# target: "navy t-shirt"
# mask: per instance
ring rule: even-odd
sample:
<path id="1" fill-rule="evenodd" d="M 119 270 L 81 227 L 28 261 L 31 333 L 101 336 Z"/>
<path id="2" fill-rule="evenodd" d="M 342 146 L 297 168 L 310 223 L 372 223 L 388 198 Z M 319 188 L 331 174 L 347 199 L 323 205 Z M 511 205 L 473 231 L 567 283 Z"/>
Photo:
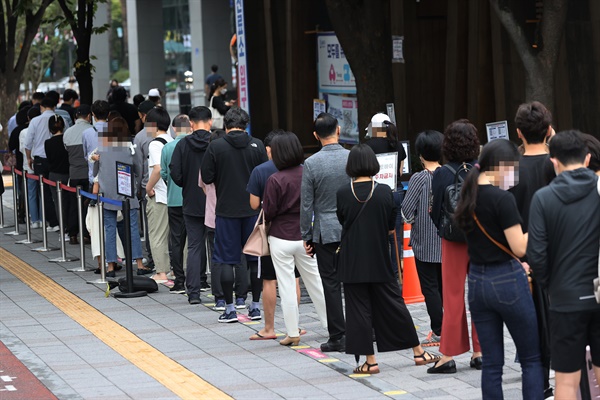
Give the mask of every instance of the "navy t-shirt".
<path id="1" fill-rule="evenodd" d="M 272 175 L 278 171 L 278 170 L 272 160 L 269 160 L 255 167 L 252 172 L 250 177 L 246 188 L 247 192 L 258 197 L 262 200 L 267 180 Z"/>

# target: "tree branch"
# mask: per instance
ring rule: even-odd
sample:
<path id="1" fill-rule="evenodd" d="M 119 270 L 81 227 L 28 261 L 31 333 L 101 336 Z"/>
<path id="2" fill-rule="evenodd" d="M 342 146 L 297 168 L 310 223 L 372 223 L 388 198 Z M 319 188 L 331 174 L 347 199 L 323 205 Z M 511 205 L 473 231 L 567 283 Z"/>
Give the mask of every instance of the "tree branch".
<path id="1" fill-rule="evenodd" d="M 530 64 L 535 62 L 535 57 L 531 49 L 531 45 L 528 42 L 523 29 L 516 19 L 512 11 L 507 7 L 501 7 L 498 0 L 490 0 L 491 7 L 493 8 L 501 23 L 503 25 L 516 48 L 517 52 L 520 56 L 526 70 Z"/>
<path id="2" fill-rule="evenodd" d="M 90 31 L 91 33 L 93 26 L 93 20 L 95 12 L 94 7 L 94 2 L 88 2 L 87 5 L 86 16 L 86 20 L 85 29 Z"/>
<path id="3" fill-rule="evenodd" d="M 75 17 L 71 10 L 70 10 L 69 6 L 66 2 L 66 0 L 58 0 L 58 2 L 65 15 L 65 18 L 71 27 L 72 30 L 75 31 L 76 25 Z"/>
<path id="4" fill-rule="evenodd" d="M 17 62 L 14 68 L 15 73 L 20 77 L 24 71 L 27 61 L 32 42 L 36 35 L 42 20 L 45 12 L 48 7 L 54 0 L 43 0 L 36 13 L 32 15 L 31 11 L 26 11 L 26 28 L 24 36 L 22 48 L 21 48 Z"/>
<path id="5" fill-rule="evenodd" d="M 5 16 L 4 5 L 0 0 L 0 70 L 2 73 L 6 73 L 6 54 L 7 50 L 6 43 L 6 39 L 5 22 L 7 18 Z"/>

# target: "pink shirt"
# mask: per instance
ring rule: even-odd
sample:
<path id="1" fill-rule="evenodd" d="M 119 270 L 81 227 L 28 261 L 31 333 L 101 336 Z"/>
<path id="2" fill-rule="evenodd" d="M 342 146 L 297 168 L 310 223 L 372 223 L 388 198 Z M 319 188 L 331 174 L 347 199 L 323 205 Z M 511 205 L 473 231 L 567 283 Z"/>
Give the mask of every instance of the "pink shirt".
<path id="1" fill-rule="evenodd" d="M 206 196 L 205 215 L 205 226 L 210 228 L 215 229 L 216 225 L 216 217 L 215 213 L 216 205 L 216 188 L 214 184 L 205 184 L 202 180 L 201 173 L 199 170 L 199 177 L 198 184 L 204 191 Z"/>

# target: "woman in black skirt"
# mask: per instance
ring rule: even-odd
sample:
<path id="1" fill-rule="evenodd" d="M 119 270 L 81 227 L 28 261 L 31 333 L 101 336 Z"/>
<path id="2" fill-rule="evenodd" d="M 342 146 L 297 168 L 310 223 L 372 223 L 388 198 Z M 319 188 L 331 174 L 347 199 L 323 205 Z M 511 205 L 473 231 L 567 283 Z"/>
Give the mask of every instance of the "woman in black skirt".
<path id="1" fill-rule="evenodd" d="M 373 341 L 373 329 L 375 333 L 378 351 L 383 352 L 412 348 L 416 365 L 423 365 L 437 361 L 441 358 L 423 350 L 419 342 L 413 321 L 403 300 L 398 282 L 393 273 L 389 251 L 388 235 L 394 230 L 397 211 L 390 186 L 377 184 L 372 177 L 379 172 L 379 164 L 373 150 L 366 145 L 358 145 L 353 148 L 348 157 L 346 172 L 352 179 L 351 183 L 340 188 L 337 193 L 337 216 L 343 227 L 337 266 L 340 281 L 344 283 L 346 312 L 346 354 L 366 355 L 366 362 L 355 369 L 354 373 L 376 374 L 380 371 L 374 354 Z"/>

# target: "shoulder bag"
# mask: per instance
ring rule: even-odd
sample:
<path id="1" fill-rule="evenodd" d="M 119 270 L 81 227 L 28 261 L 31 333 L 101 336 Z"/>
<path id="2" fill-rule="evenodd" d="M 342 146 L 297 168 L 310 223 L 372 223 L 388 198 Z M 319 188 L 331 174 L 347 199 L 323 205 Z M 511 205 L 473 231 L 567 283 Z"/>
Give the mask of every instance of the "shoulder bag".
<path id="1" fill-rule="evenodd" d="M 261 209 L 254 227 L 253 230 L 249 236 L 247 241 L 243 248 L 243 253 L 249 255 L 260 257 L 270 255 L 270 251 L 268 241 L 268 235 L 270 224 L 264 221 L 264 216 L 263 209 Z"/>
<path id="2" fill-rule="evenodd" d="M 505 246 L 500 243 L 493 238 L 489 234 L 482 225 L 474 212 L 473 217 L 476 223 L 479 228 L 491 242 L 495 244 L 499 248 L 512 257 L 522 265 L 524 265 L 517 256 L 509 249 Z M 531 271 L 527 268 L 523 267 L 526 272 L 529 285 L 531 292 L 532 290 L 532 284 Z"/>
<path id="3" fill-rule="evenodd" d="M 209 108 L 211 112 L 212 116 L 212 122 L 213 120 L 212 128 L 215 129 L 223 129 L 224 127 L 224 118 L 222 114 L 215 108 L 213 106 L 213 101 L 215 96 L 212 96 L 210 100 Z"/>
<path id="4" fill-rule="evenodd" d="M 444 192 L 443 199 L 440 226 L 440 231 L 441 237 L 448 241 L 466 243 L 466 237 L 464 232 L 454 220 L 454 213 L 457 205 L 460 199 L 460 195 L 463 179 L 460 175 L 461 171 L 469 171 L 471 168 L 471 164 L 463 163 L 458 170 L 456 170 L 447 164 L 443 166 L 449 169 L 454 175 L 454 182 L 446 187 Z"/>

